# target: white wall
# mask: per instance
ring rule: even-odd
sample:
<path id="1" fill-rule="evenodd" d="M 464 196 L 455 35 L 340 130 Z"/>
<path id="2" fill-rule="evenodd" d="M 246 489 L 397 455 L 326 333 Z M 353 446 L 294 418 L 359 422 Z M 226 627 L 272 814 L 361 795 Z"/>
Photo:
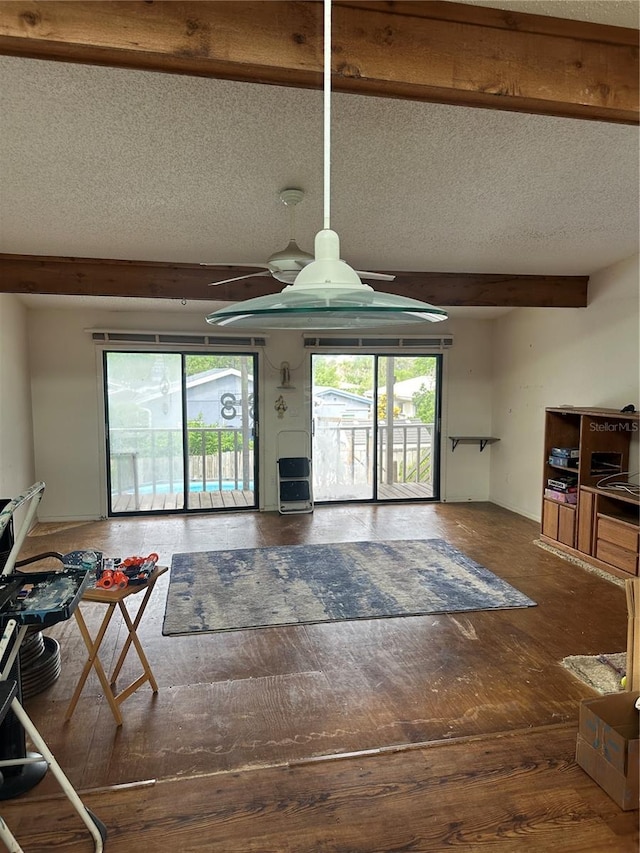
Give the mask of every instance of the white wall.
<path id="1" fill-rule="evenodd" d="M 620 408 L 630 402 L 640 409 L 638 329 L 638 256 L 593 275 L 590 285 L 590 303 L 587 309 L 517 309 L 493 321 L 453 319 L 432 328 L 454 335 L 454 347 L 445 353 L 443 396 L 442 498 L 447 501 L 490 500 L 536 520 L 540 514 L 544 407 L 568 404 Z M 0 354 L 11 353 L 0 362 L 0 387 L 9 393 L 0 395 L 0 487 L 16 491 L 37 477 L 48 483 L 40 514 L 42 520 L 97 518 L 106 511 L 101 400 L 97 350 L 85 329 L 96 328 L 210 332 L 201 315 L 178 311 L 145 313 L 109 312 L 102 310 L 29 310 L 30 358 L 25 348 L 25 310 L 15 297 L 3 296 L 0 302 Z M 271 332 L 260 358 L 260 449 L 262 509 L 276 509 L 275 461 L 280 430 L 307 430 L 310 407 L 309 359 L 299 332 Z M 478 445 L 460 445 L 452 452 L 449 434 L 497 435 L 501 440 L 480 453 Z M 278 365 L 285 359 L 291 365 L 293 390 L 280 391 Z M 28 375 L 31 370 L 35 461 L 31 453 Z M 289 408 L 281 420 L 275 412 L 274 402 L 282 393 Z M 631 459 L 638 468 L 637 442 Z"/>
<path id="2" fill-rule="evenodd" d="M 495 447 L 487 446 L 481 453 L 479 444 L 459 444 L 453 452 L 449 435 L 493 436 L 491 402 L 491 346 L 494 321 L 457 320 L 450 322 L 454 335 L 454 346 L 447 354 L 443 393 L 443 422 L 442 426 L 443 444 L 442 460 L 443 486 L 442 499 L 451 502 L 489 500 L 491 456 Z"/>
<path id="3" fill-rule="evenodd" d="M 544 408 L 565 405 L 603 407 L 619 409 L 630 403 L 640 409 L 639 290 L 639 259 L 637 255 L 591 276 L 589 287 L 589 307 L 582 309 L 519 309 L 495 321 L 493 356 L 493 428 L 501 440 L 492 450 L 490 497 L 492 501 L 534 519 L 540 519 L 541 503 Z M 632 471 L 638 471 L 637 432 L 632 453 Z"/>
<path id="4" fill-rule="evenodd" d="M 36 480 L 34 463 L 32 421 L 27 330 L 27 310 L 15 295 L 0 293 L 0 498 L 16 497 Z"/>
<path id="5" fill-rule="evenodd" d="M 38 474 L 48 484 L 40 513 L 41 520 L 96 518 L 106 511 L 101 401 L 102 389 L 99 381 L 97 349 L 85 329 L 94 328 L 140 330 L 212 332 L 200 314 L 173 312 L 134 313 L 93 310 L 34 310 L 29 312 L 36 462 Z M 477 446 L 459 446 L 453 454 L 446 436 L 453 432 L 482 433 L 491 429 L 491 322 L 475 320 L 452 320 L 437 325 L 437 332 L 454 334 L 454 347 L 445 354 L 442 497 L 449 500 L 477 500 L 489 497 L 490 449 L 480 454 Z M 260 452 L 262 509 L 277 509 L 275 473 L 278 433 L 282 430 L 305 430 L 309 428 L 310 399 L 309 354 L 303 349 L 301 332 L 270 332 L 264 352 L 260 356 Z M 290 363 L 293 390 L 281 392 L 279 366 L 284 359 Z M 279 419 L 273 405 L 280 394 L 284 395 L 288 408 L 283 418 Z M 415 326 L 405 331 L 416 335 Z"/>

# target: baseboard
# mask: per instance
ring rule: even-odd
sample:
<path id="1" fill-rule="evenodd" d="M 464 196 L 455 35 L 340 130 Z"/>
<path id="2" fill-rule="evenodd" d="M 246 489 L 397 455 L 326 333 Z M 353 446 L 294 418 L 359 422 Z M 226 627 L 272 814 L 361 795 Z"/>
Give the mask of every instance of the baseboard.
<path id="1" fill-rule="evenodd" d="M 441 498 L 441 503 L 456 503 L 479 502 L 489 502 L 490 498 L 486 495 L 470 495 L 467 494 L 463 495 L 448 495 Z"/>
<path id="2" fill-rule="evenodd" d="M 520 508 L 505 502 L 500 501 L 493 498 L 489 498 L 490 502 L 494 504 L 538 523 L 541 522 L 540 514 L 529 513 Z"/>
<path id="3" fill-rule="evenodd" d="M 38 523 L 51 523 L 84 522 L 92 522 L 105 520 L 104 516 L 88 515 L 58 516 L 46 516 L 38 515 Z"/>

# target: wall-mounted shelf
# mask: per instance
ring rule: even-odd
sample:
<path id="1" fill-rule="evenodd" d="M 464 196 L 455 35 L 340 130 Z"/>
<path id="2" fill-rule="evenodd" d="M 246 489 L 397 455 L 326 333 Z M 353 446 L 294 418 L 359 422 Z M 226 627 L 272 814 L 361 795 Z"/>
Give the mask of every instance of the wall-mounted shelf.
<path id="1" fill-rule="evenodd" d="M 496 437 L 486 436 L 448 436 L 452 443 L 451 451 L 454 451 L 459 443 L 478 444 L 481 453 L 487 445 L 498 442 L 500 439 Z"/>

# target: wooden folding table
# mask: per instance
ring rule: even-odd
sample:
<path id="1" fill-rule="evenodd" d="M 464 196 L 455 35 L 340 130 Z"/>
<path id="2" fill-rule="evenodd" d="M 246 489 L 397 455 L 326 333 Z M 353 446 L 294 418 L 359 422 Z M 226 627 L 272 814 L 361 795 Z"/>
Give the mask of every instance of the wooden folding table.
<path id="1" fill-rule="evenodd" d="M 81 601 L 108 604 L 107 610 L 96 636 L 92 638 L 81 611 L 81 605 L 73 612 L 89 654 L 66 712 L 65 722 L 69 720 L 73 714 L 91 669 L 95 669 L 106 698 L 118 726 L 122 725 L 123 721 L 119 706 L 141 686 L 148 681 L 154 693 L 158 693 L 158 687 L 150 666 L 137 633 L 138 628 L 155 585 L 159 577 L 169 569 L 165 566 L 157 566 L 144 584 L 130 584 L 123 589 L 114 587 L 108 590 L 92 587 L 85 590 Z M 103 640 L 116 608 L 120 610 L 124 622 L 128 630 L 128 634 L 116 664 L 110 676 L 107 676 L 98 655 Z M 116 682 L 131 645 L 134 646 L 143 668 L 142 674 L 124 689 L 117 693 Z M 144 592 L 144 596 L 133 621 L 124 602 L 130 596 Z"/>

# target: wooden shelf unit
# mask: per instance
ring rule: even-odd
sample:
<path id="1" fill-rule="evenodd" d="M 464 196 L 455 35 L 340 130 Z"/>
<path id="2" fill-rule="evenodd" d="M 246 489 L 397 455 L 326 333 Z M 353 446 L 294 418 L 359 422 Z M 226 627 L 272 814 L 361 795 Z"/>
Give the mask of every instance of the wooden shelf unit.
<path id="1" fill-rule="evenodd" d="M 623 413 L 610 409 L 560 407 L 545 409 L 545 424 L 541 540 L 547 542 L 615 575 L 625 578 L 639 575 L 640 501 L 637 496 L 625 491 L 606 488 L 608 482 L 624 482 L 629 468 L 629 451 L 632 439 L 638 440 L 640 413 Z M 575 504 L 564 503 L 545 494 L 549 480 L 564 475 L 575 476 L 577 500 Z M 552 448 L 577 448 L 577 465 L 569 468 L 549 462 Z M 608 474 L 621 474 L 603 483 Z"/>

